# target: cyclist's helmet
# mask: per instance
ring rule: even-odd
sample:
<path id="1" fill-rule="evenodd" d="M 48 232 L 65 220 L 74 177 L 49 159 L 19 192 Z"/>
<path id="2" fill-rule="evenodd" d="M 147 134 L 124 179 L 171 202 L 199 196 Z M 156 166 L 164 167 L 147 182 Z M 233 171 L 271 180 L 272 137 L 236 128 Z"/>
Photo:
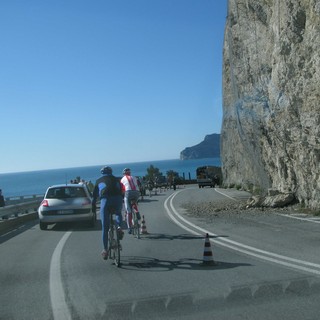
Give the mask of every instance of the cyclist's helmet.
<path id="1" fill-rule="evenodd" d="M 123 170 L 123 175 L 125 175 L 129 173 L 130 173 L 131 169 L 130 171 L 130 168 L 126 168 L 124 169 Z"/>
<path id="2" fill-rule="evenodd" d="M 101 174 L 112 174 L 112 168 L 108 166 L 106 166 L 101 169 Z"/>

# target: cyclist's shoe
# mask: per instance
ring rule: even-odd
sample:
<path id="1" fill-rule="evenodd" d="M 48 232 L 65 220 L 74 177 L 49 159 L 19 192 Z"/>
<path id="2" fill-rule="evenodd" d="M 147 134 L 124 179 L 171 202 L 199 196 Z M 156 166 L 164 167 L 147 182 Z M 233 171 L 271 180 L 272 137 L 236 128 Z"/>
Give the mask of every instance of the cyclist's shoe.
<path id="1" fill-rule="evenodd" d="M 124 236 L 124 234 L 123 230 L 119 227 L 117 229 L 119 237 L 119 240 L 122 240 Z"/>
<path id="2" fill-rule="evenodd" d="M 141 220 L 141 216 L 139 212 L 137 210 L 136 215 L 138 220 Z"/>
<path id="3" fill-rule="evenodd" d="M 129 228 L 128 230 L 128 234 L 132 234 L 132 228 Z"/>
<path id="4" fill-rule="evenodd" d="M 108 259 L 108 251 L 107 250 L 103 250 L 101 253 L 103 259 L 106 260 Z"/>

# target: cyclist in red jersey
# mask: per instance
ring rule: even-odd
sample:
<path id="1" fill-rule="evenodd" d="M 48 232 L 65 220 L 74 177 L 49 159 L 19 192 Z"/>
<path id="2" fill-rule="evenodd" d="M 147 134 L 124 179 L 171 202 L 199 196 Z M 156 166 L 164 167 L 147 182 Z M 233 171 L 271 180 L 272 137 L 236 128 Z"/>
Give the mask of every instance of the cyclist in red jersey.
<path id="1" fill-rule="evenodd" d="M 127 214 L 127 224 L 130 234 L 132 231 L 132 213 L 131 208 L 130 201 L 134 200 L 136 202 L 138 201 L 140 194 L 139 185 L 136 177 L 132 176 L 131 175 L 131 171 L 128 167 L 123 170 L 123 177 L 121 180 L 121 182 L 124 187 L 124 203 Z M 139 221 L 141 218 L 139 212 L 137 212 L 137 217 Z"/>

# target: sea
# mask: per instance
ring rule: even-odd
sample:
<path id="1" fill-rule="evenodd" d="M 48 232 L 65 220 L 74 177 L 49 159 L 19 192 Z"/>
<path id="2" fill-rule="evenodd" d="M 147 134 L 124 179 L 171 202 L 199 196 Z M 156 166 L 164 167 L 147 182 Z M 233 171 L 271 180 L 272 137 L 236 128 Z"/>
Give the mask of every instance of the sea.
<path id="1" fill-rule="evenodd" d="M 95 184 L 95 180 L 100 176 L 100 170 L 103 165 L 98 165 L 96 166 L 91 166 L 68 168 L 34 171 L 10 173 L 6 173 L 0 174 L 0 187 L 5 198 L 21 196 L 43 195 L 49 186 L 62 183 L 68 183 L 72 180 L 78 177 L 87 181 L 91 181 Z M 207 158 L 205 159 L 200 159 L 182 160 L 178 159 L 166 160 L 149 161 L 129 163 L 114 164 L 110 164 L 113 170 L 113 175 L 121 177 L 122 175 L 122 170 L 127 167 L 131 169 L 131 174 L 137 176 L 144 177 L 147 173 L 147 169 L 152 165 L 157 168 L 165 176 L 167 171 L 172 170 L 178 173 L 180 177 L 187 179 L 196 179 L 196 168 L 202 166 L 209 165 L 221 167 L 220 158 Z"/>

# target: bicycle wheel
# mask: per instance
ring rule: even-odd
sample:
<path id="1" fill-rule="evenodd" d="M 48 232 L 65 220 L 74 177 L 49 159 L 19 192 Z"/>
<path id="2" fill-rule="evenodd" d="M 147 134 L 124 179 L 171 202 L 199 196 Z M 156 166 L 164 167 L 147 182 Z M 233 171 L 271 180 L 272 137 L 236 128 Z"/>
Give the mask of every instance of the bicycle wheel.
<path id="1" fill-rule="evenodd" d="M 136 218 L 137 233 L 137 238 L 140 239 L 140 227 L 139 222 Z"/>
<path id="2" fill-rule="evenodd" d="M 121 264 L 120 259 L 121 244 L 120 243 L 119 234 L 115 227 L 116 226 L 112 226 L 114 227 L 114 236 L 115 234 L 114 243 L 114 262 L 117 267 L 120 267 Z"/>
<path id="3" fill-rule="evenodd" d="M 112 225 L 111 224 L 108 234 L 108 239 L 109 245 L 108 243 L 109 249 L 109 259 L 110 259 L 114 260 L 115 255 L 114 248 L 114 230 Z"/>
<path id="4" fill-rule="evenodd" d="M 133 224 L 134 222 L 133 231 L 134 235 L 139 239 L 140 239 L 140 235 L 139 222 L 137 218 L 137 216 L 135 210 L 133 210 Z"/>

